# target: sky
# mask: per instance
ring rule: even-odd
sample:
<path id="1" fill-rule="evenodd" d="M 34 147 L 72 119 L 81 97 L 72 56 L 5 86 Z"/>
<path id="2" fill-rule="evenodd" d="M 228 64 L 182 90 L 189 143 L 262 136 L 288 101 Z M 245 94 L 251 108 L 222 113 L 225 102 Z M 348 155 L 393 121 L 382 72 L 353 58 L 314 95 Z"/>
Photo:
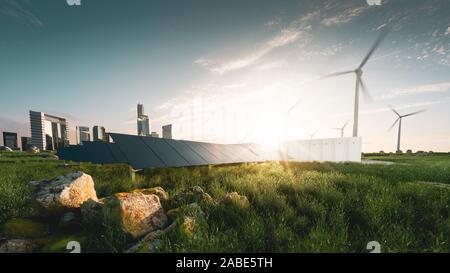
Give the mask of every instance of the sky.
<path id="1" fill-rule="evenodd" d="M 225 143 L 264 142 L 269 140 L 306 139 L 314 132 L 316 138 L 340 137 L 340 132 L 334 129 L 350 121 L 345 130 L 345 136 L 351 136 L 352 128 L 355 81 L 354 74 L 325 79 L 318 78 L 329 73 L 356 68 L 384 28 L 391 30 L 363 69 L 363 79 L 370 95 L 360 97 L 359 133 L 363 141 L 363 152 L 396 151 L 397 129 L 388 130 L 396 118 L 390 106 L 405 114 L 425 109 L 424 113 L 405 118 L 402 125 L 402 149 L 443 151 L 450 152 L 450 0 L 381 0 L 378 5 L 368 5 L 377 1 L 355 0 L 326 1 L 232 0 L 149 1 L 145 0 L 82 0 L 80 6 L 69 6 L 65 0 L 0 0 L 0 131 L 18 132 L 19 136 L 30 136 L 28 111 L 33 110 L 66 117 L 69 123 L 71 143 L 75 143 L 75 127 L 101 125 L 111 132 L 136 134 L 136 103 L 143 103 L 151 121 L 152 130 L 161 134 L 161 125 L 173 124 L 173 138 Z"/>

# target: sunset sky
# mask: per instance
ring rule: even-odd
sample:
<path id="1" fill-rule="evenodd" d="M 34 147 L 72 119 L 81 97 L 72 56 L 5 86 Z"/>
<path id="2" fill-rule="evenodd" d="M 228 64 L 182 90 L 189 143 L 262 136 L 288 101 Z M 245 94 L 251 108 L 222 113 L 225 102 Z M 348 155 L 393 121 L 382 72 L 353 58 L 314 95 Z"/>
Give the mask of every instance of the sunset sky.
<path id="1" fill-rule="evenodd" d="M 339 137 L 339 131 L 333 129 L 350 121 L 344 135 L 350 136 L 352 128 L 355 76 L 349 75 L 323 80 L 317 80 L 321 75 L 357 68 L 383 27 L 389 27 L 391 31 L 365 67 L 363 77 L 372 99 L 361 98 L 359 132 L 363 140 L 363 151 L 395 151 L 397 129 L 387 131 L 396 118 L 388 106 L 393 106 L 402 114 L 427 109 L 423 114 L 403 119 L 402 149 L 450 151 L 450 0 L 383 0 L 380 6 L 369 6 L 365 0 L 318 1 L 234 0 L 212 1 L 82 0 L 82 6 L 68 6 L 65 0 L 0 0 L 0 131 L 18 132 L 19 136 L 29 136 L 28 110 L 34 110 L 67 117 L 70 127 L 71 143 L 75 143 L 75 126 L 105 125 L 107 131 L 136 134 L 136 103 L 141 102 L 150 118 L 152 130 L 161 133 L 161 125 L 173 123 L 173 138 L 229 143 L 309 138 L 308 133 L 317 132 L 315 138 Z"/>

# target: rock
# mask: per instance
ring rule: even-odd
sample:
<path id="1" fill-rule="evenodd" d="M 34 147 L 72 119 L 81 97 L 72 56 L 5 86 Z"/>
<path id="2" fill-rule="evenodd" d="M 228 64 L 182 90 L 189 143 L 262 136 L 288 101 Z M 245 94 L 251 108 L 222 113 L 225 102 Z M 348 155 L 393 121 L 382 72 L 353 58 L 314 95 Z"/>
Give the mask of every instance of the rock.
<path id="1" fill-rule="evenodd" d="M 152 188 L 144 189 L 139 189 L 132 192 L 139 192 L 145 194 L 145 195 L 154 194 L 158 196 L 160 200 L 160 202 L 164 202 L 169 200 L 169 194 L 161 187 L 156 187 Z"/>
<path id="2" fill-rule="evenodd" d="M 95 224 L 93 225 L 101 224 L 103 220 L 103 211 L 104 199 L 101 199 L 97 201 L 90 199 L 89 199 L 82 204 L 80 208 L 81 208 L 81 214 L 82 222 L 85 224 Z"/>
<path id="3" fill-rule="evenodd" d="M 202 188 L 198 186 L 193 186 L 195 187 L 188 188 L 187 190 L 176 195 L 170 200 L 170 207 L 174 208 L 177 207 L 188 204 L 197 202 L 201 202 L 207 204 L 214 204 L 215 202 L 211 196 L 207 193 L 204 192 Z"/>
<path id="4" fill-rule="evenodd" d="M 176 209 L 172 209 L 170 210 L 166 212 L 168 213 L 166 213 L 169 220 L 171 222 L 175 221 L 178 217 L 179 213 L 180 215 L 181 209 L 182 208 L 174 208 Z"/>
<path id="5" fill-rule="evenodd" d="M 227 193 L 227 195 L 222 199 L 220 203 L 226 205 L 233 205 L 243 209 L 246 209 L 250 207 L 250 203 L 246 196 L 239 195 L 237 192 L 233 192 L 231 193 Z"/>
<path id="6" fill-rule="evenodd" d="M 121 227 L 123 231 L 129 234 L 134 238 L 138 238 L 150 232 L 163 228 L 168 224 L 168 220 L 163 208 L 162 207 L 158 196 L 153 194 L 148 195 L 138 192 L 132 192 L 130 193 L 119 193 L 109 197 L 105 198 L 103 210 L 104 218 L 108 225 L 116 225 Z"/>
<path id="7" fill-rule="evenodd" d="M 38 247 L 34 243 L 29 240 L 19 239 L 13 239 L 7 241 L 2 245 L 0 247 L 0 253 L 30 253 L 34 252 L 37 248 Z"/>
<path id="8" fill-rule="evenodd" d="M 64 229 L 74 229 L 79 225 L 77 217 L 75 213 L 71 211 L 65 213 L 61 216 L 59 224 L 59 228 Z"/>
<path id="9" fill-rule="evenodd" d="M 192 203 L 182 208 L 180 215 L 177 221 L 180 233 L 184 236 L 192 238 L 196 238 L 199 237 L 207 226 L 206 218 L 205 214 L 201 208 L 197 203 Z"/>
<path id="10" fill-rule="evenodd" d="M 44 224 L 35 222 L 31 220 L 27 219 L 11 219 L 5 223 L 3 227 L 5 236 L 9 239 L 26 238 L 37 238 L 45 236 L 48 234 L 48 226 Z"/>
<path id="11" fill-rule="evenodd" d="M 43 207 L 49 211 L 58 211 L 65 208 L 79 208 L 82 203 L 90 199 L 98 201 L 93 181 L 91 176 L 82 172 L 74 172 L 51 180 L 35 181 L 30 182 L 31 185 L 35 187 L 36 201 Z"/>
<path id="12" fill-rule="evenodd" d="M 126 253 L 153 253 L 158 251 L 163 243 L 159 238 L 175 229 L 177 226 L 177 222 L 173 222 L 173 223 L 163 230 L 159 230 L 152 232 L 149 233 L 145 236 L 137 243 L 127 250 Z"/>
<path id="13" fill-rule="evenodd" d="M 51 236 L 34 241 L 41 245 L 40 252 L 49 253 L 67 253 L 72 251 L 74 249 L 70 248 L 68 250 L 68 242 L 75 242 L 79 243 L 80 247 L 80 251 L 83 252 L 83 248 L 87 243 L 87 237 L 83 234 L 65 235 L 56 234 Z"/>

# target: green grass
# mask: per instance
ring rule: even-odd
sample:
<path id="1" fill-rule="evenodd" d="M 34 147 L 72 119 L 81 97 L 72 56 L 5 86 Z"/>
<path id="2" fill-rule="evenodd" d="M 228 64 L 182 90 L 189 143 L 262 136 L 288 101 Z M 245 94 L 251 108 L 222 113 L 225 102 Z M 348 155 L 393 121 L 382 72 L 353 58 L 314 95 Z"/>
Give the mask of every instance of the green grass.
<path id="1" fill-rule="evenodd" d="M 17 163 L 11 163 L 13 156 L 4 162 L 0 161 L 0 224 L 13 217 L 25 217 L 32 214 L 32 208 L 27 206 L 30 193 L 28 182 L 37 179 L 46 179 L 75 170 L 81 170 L 93 176 L 99 197 L 114 193 L 139 188 L 162 186 L 172 196 L 192 186 L 200 186 L 216 200 L 223 198 L 227 193 L 235 191 L 249 199 L 250 209 L 231 205 L 216 205 L 200 204 L 206 215 L 208 225 L 204 227 L 201 235 L 193 238 L 184 235 L 176 229 L 163 237 L 159 250 L 163 252 L 364 252 L 368 241 L 380 241 L 383 252 L 450 252 L 450 189 L 436 186 L 418 181 L 450 184 L 450 155 L 438 154 L 422 156 L 409 155 L 376 157 L 370 159 L 397 162 L 393 165 L 366 165 L 347 163 L 291 163 L 287 165 L 275 162 L 270 163 L 150 170 L 146 170 L 137 175 L 136 181 L 131 181 L 128 166 L 103 166 L 88 164 L 78 164 L 68 167 L 61 167 L 62 161 L 38 158 L 40 156 L 18 155 Z M 123 251 L 126 247 L 126 241 L 111 227 L 103 227 L 98 233 L 92 232 L 84 251 Z"/>

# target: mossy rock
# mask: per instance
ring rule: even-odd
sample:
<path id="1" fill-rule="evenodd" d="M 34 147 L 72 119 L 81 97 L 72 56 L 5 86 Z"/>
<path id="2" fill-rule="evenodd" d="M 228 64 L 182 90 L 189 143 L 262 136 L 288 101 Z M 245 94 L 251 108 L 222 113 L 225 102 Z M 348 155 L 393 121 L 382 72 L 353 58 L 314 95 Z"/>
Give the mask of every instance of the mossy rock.
<path id="1" fill-rule="evenodd" d="M 30 238 L 32 239 L 46 236 L 48 233 L 48 226 L 44 224 L 40 223 L 27 219 L 21 219 L 17 218 L 10 220 L 4 224 L 3 231 L 6 237 L 10 239 L 17 238 Z"/>
<path id="2" fill-rule="evenodd" d="M 178 217 L 181 211 L 181 208 L 174 208 L 176 209 L 172 209 L 166 212 L 166 214 L 170 222 L 171 222 L 175 221 Z"/>
<path id="3" fill-rule="evenodd" d="M 250 203 L 246 196 L 239 195 L 237 192 L 230 192 L 232 193 L 227 193 L 227 195 L 221 200 L 221 204 L 226 205 L 232 205 L 238 207 L 242 209 L 247 209 L 250 207 Z"/>
<path id="4" fill-rule="evenodd" d="M 216 204 L 215 200 L 199 186 L 193 186 L 195 187 L 191 187 L 184 191 L 176 195 L 171 199 L 170 199 L 168 203 L 170 208 L 174 208 L 193 203 L 202 203 L 208 205 L 212 205 Z"/>
<path id="5" fill-rule="evenodd" d="M 74 235 L 54 235 L 50 237 L 38 239 L 34 241 L 38 244 L 42 245 L 41 252 L 50 253 L 66 253 L 72 251 L 67 249 L 67 246 L 69 242 L 74 241 L 79 243 L 81 248 L 81 253 L 83 250 L 83 246 L 86 241 L 86 239 L 85 235 L 81 234 L 78 234 Z"/>
<path id="6" fill-rule="evenodd" d="M 177 219 L 178 223 L 178 229 L 182 236 L 190 238 L 197 238 L 201 236 L 205 231 L 208 225 L 207 223 L 205 214 L 201 208 L 197 203 L 193 203 L 179 209 L 181 210 Z"/>
<path id="7" fill-rule="evenodd" d="M 161 187 L 152 187 L 154 188 L 140 189 L 135 190 L 132 192 L 139 192 L 144 194 L 145 195 L 153 194 L 158 196 L 160 200 L 160 202 L 164 202 L 169 200 L 169 193 L 168 193 Z"/>

